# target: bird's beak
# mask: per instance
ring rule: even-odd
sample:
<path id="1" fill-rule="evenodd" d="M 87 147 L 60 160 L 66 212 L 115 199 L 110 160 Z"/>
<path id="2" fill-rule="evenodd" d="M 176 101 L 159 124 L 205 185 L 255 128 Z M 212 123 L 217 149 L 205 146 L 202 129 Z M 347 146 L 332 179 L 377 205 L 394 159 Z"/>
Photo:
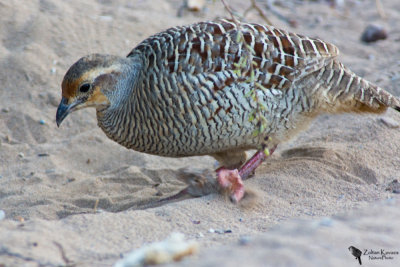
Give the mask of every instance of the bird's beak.
<path id="1" fill-rule="evenodd" d="M 67 116 L 70 113 L 75 110 L 75 107 L 81 102 L 77 101 L 76 101 L 70 104 L 68 104 L 68 100 L 65 98 L 63 96 L 58 107 L 56 115 L 56 121 L 58 128 L 62 122 Z"/>

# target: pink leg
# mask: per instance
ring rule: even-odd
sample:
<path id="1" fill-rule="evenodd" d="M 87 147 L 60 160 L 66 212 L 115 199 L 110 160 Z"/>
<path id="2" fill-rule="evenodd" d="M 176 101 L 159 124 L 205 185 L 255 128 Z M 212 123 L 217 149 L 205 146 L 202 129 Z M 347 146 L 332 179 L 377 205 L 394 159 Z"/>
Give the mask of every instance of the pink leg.
<path id="1" fill-rule="evenodd" d="M 231 193 L 231 200 L 237 204 L 243 197 L 245 192 L 242 180 L 249 178 L 249 175 L 254 172 L 257 167 L 269 156 L 276 150 L 276 146 L 269 150 L 261 150 L 257 151 L 255 155 L 246 162 L 241 168 L 232 170 L 227 169 L 223 167 L 217 169 L 217 180 L 222 189 L 228 189 Z"/>

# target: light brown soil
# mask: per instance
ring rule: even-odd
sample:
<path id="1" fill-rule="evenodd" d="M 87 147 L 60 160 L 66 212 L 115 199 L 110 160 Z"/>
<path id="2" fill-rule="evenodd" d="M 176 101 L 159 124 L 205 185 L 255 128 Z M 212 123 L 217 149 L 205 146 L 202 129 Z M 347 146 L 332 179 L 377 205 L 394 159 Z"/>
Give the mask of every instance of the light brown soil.
<path id="1" fill-rule="evenodd" d="M 239 266 L 278 266 L 350 266 L 358 264 L 346 248 L 351 245 L 366 249 L 400 250 L 400 217 L 398 196 L 386 190 L 389 183 L 400 178 L 400 130 L 382 123 L 381 118 L 389 118 L 399 123 L 400 114 L 391 110 L 381 116 L 359 115 L 322 116 L 296 139 L 281 145 L 272 157 L 257 170 L 255 177 L 245 182 L 247 188 L 257 193 L 253 206 L 236 206 L 217 194 L 177 202 L 150 209 L 142 209 L 151 202 L 178 192 L 186 185 L 177 179 L 180 168 L 189 167 L 194 170 L 213 169 L 215 162 L 209 157 L 175 159 L 152 156 L 128 150 L 109 140 L 96 125 L 95 110 L 83 110 L 70 115 L 59 129 L 55 123 L 55 113 L 61 94 L 60 84 L 67 69 L 80 57 L 93 52 L 124 55 L 143 39 L 168 27 L 227 16 L 219 1 L 207 3 L 207 10 L 195 15 L 186 11 L 181 18 L 176 16 L 181 0 L 128 1 L 91 0 L 87 1 L 41 0 L 23 1 L 2 0 L 0 6 L 0 206 L 6 216 L 0 223 L 0 266 L 66 265 L 74 262 L 79 266 L 110 266 L 124 254 L 147 243 L 161 240 L 177 230 L 200 244 L 199 255 L 181 261 L 181 266 Z M 341 51 L 340 59 L 352 70 L 400 97 L 400 2 L 396 0 L 382 0 L 387 16 L 386 21 L 378 15 L 374 1 L 349 1 L 356 4 L 344 10 L 332 9 L 324 1 L 287 4 L 292 7 L 275 7 L 283 14 L 290 16 L 298 22 L 298 28 L 293 28 L 272 14 L 269 18 L 276 26 L 334 43 Z M 380 24 L 388 30 L 389 39 L 366 45 L 360 41 L 361 32 L 370 23 Z M 367 266 L 400 266 L 400 255 L 393 260 L 377 261 L 362 258 Z M 232 0 L 231 5 L 241 12 L 249 5 L 248 1 Z M 264 23 L 254 10 L 247 17 L 248 21 Z M 209 228 L 233 231 L 225 234 L 211 233 Z"/>

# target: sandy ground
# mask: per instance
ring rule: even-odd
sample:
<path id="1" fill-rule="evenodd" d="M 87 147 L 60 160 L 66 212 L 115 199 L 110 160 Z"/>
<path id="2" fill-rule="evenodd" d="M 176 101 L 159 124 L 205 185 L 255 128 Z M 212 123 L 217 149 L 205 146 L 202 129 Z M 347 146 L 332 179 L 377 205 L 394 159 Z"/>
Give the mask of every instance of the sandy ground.
<path id="1" fill-rule="evenodd" d="M 61 96 L 60 83 L 68 67 L 80 57 L 93 52 L 124 55 L 147 36 L 170 27 L 227 15 L 219 2 L 207 4 L 207 9 L 199 14 L 184 12 L 182 17 L 176 16 L 181 0 L 127 1 L 90 0 L 86 1 L 38 0 L 26 1 L 0 0 L 0 208 L 6 216 L 0 222 L 0 266 L 52 266 L 65 265 L 90 266 L 109 266 L 133 249 L 165 238 L 172 232 L 181 232 L 199 244 L 199 254 L 181 261 L 178 266 L 279 266 L 358 266 L 357 262 L 347 249 L 351 245 L 364 249 L 400 251 L 400 200 L 389 183 L 400 178 L 400 130 L 386 125 L 382 119 L 400 123 L 400 114 L 390 110 L 382 116 L 363 115 L 320 116 L 311 127 L 289 143 L 282 144 L 271 158 L 258 169 L 254 178 L 246 181 L 246 187 L 258 195 L 252 205 L 236 206 L 217 194 L 171 203 L 155 208 L 146 208 L 152 202 L 175 193 L 185 187 L 184 183 L 177 179 L 180 168 L 189 167 L 193 170 L 214 169 L 215 161 L 209 157 L 174 159 L 152 156 L 128 150 L 109 140 L 96 125 L 95 110 L 83 110 L 70 115 L 59 129 L 55 125 L 55 111 Z M 277 7 L 282 14 L 289 15 L 299 23 L 296 29 L 271 14 L 270 18 L 276 26 L 329 41 L 337 45 L 341 51 L 340 59 L 358 74 L 400 97 L 400 2 L 396 0 L 382 0 L 387 16 L 386 21 L 378 15 L 374 1 L 349 1 L 356 4 L 342 10 L 331 9 L 326 3 L 310 2 Z M 370 23 L 380 24 L 388 30 L 389 39 L 368 45 L 359 42 L 362 31 Z M 363 256 L 365 266 L 400 266 L 400 254 L 389 260 L 371 260 Z M 243 11 L 249 4 L 245 1 L 234 0 L 231 5 Z M 254 11 L 246 19 L 255 22 L 264 23 Z M 209 229 L 231 232 L 219 234 Z"/>

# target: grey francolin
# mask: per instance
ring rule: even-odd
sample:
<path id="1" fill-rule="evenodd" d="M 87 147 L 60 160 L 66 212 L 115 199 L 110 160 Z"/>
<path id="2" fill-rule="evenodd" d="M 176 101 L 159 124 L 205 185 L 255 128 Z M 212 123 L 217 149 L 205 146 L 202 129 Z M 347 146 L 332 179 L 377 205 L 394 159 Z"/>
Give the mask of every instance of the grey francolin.
<path id="1" fill-rule="evenodd" d="M 181 157 L 199 155 L 211 155 L 223 166 L 217 170 L 217 181 L 222 188 L 229 188 L 233 201 L 238 201 L 244 196 L 243 180 L 281 143 L 307 127 L 311 120 L 323 113 L 361 112 L 382 113 L 389 107 L 400 111 L 400 101 L 386 91 L 356 75 L 336 59 L 339 50 L 333 45 L 318 39 L 313 39 L 268 26 L 242 23 L 239 28 L 243 35 L 241 40 L 237 38 L 238 26 L 233 22 L 222 20 L 217 22 L 202 22 L 188 26 L 172 28 L 145 39 L 125 57 L 95 54 L 83 57 L 69 68 L 62 83 L 62 99 L 57 110 L 56 121 L 59 126 L 69 113 L 85 107 L 95 107 L 99 126 L 109 138 L 130 149 L 151 154 L 170 157 Z M 261 132 L 255 135 L 255 130 L 260 129 L 259 121 L 250 119 L 260 104 L 264 107 L 261 111 L 266 123 Z M 245 150 L 258 149 L 257 153 L 247 162 Z M 249 96 L 256 84 L 261 88 L 257 90 L 257 100 Z M 245 64 L 238 64 L 242 58 L 251 59 Z"/>

